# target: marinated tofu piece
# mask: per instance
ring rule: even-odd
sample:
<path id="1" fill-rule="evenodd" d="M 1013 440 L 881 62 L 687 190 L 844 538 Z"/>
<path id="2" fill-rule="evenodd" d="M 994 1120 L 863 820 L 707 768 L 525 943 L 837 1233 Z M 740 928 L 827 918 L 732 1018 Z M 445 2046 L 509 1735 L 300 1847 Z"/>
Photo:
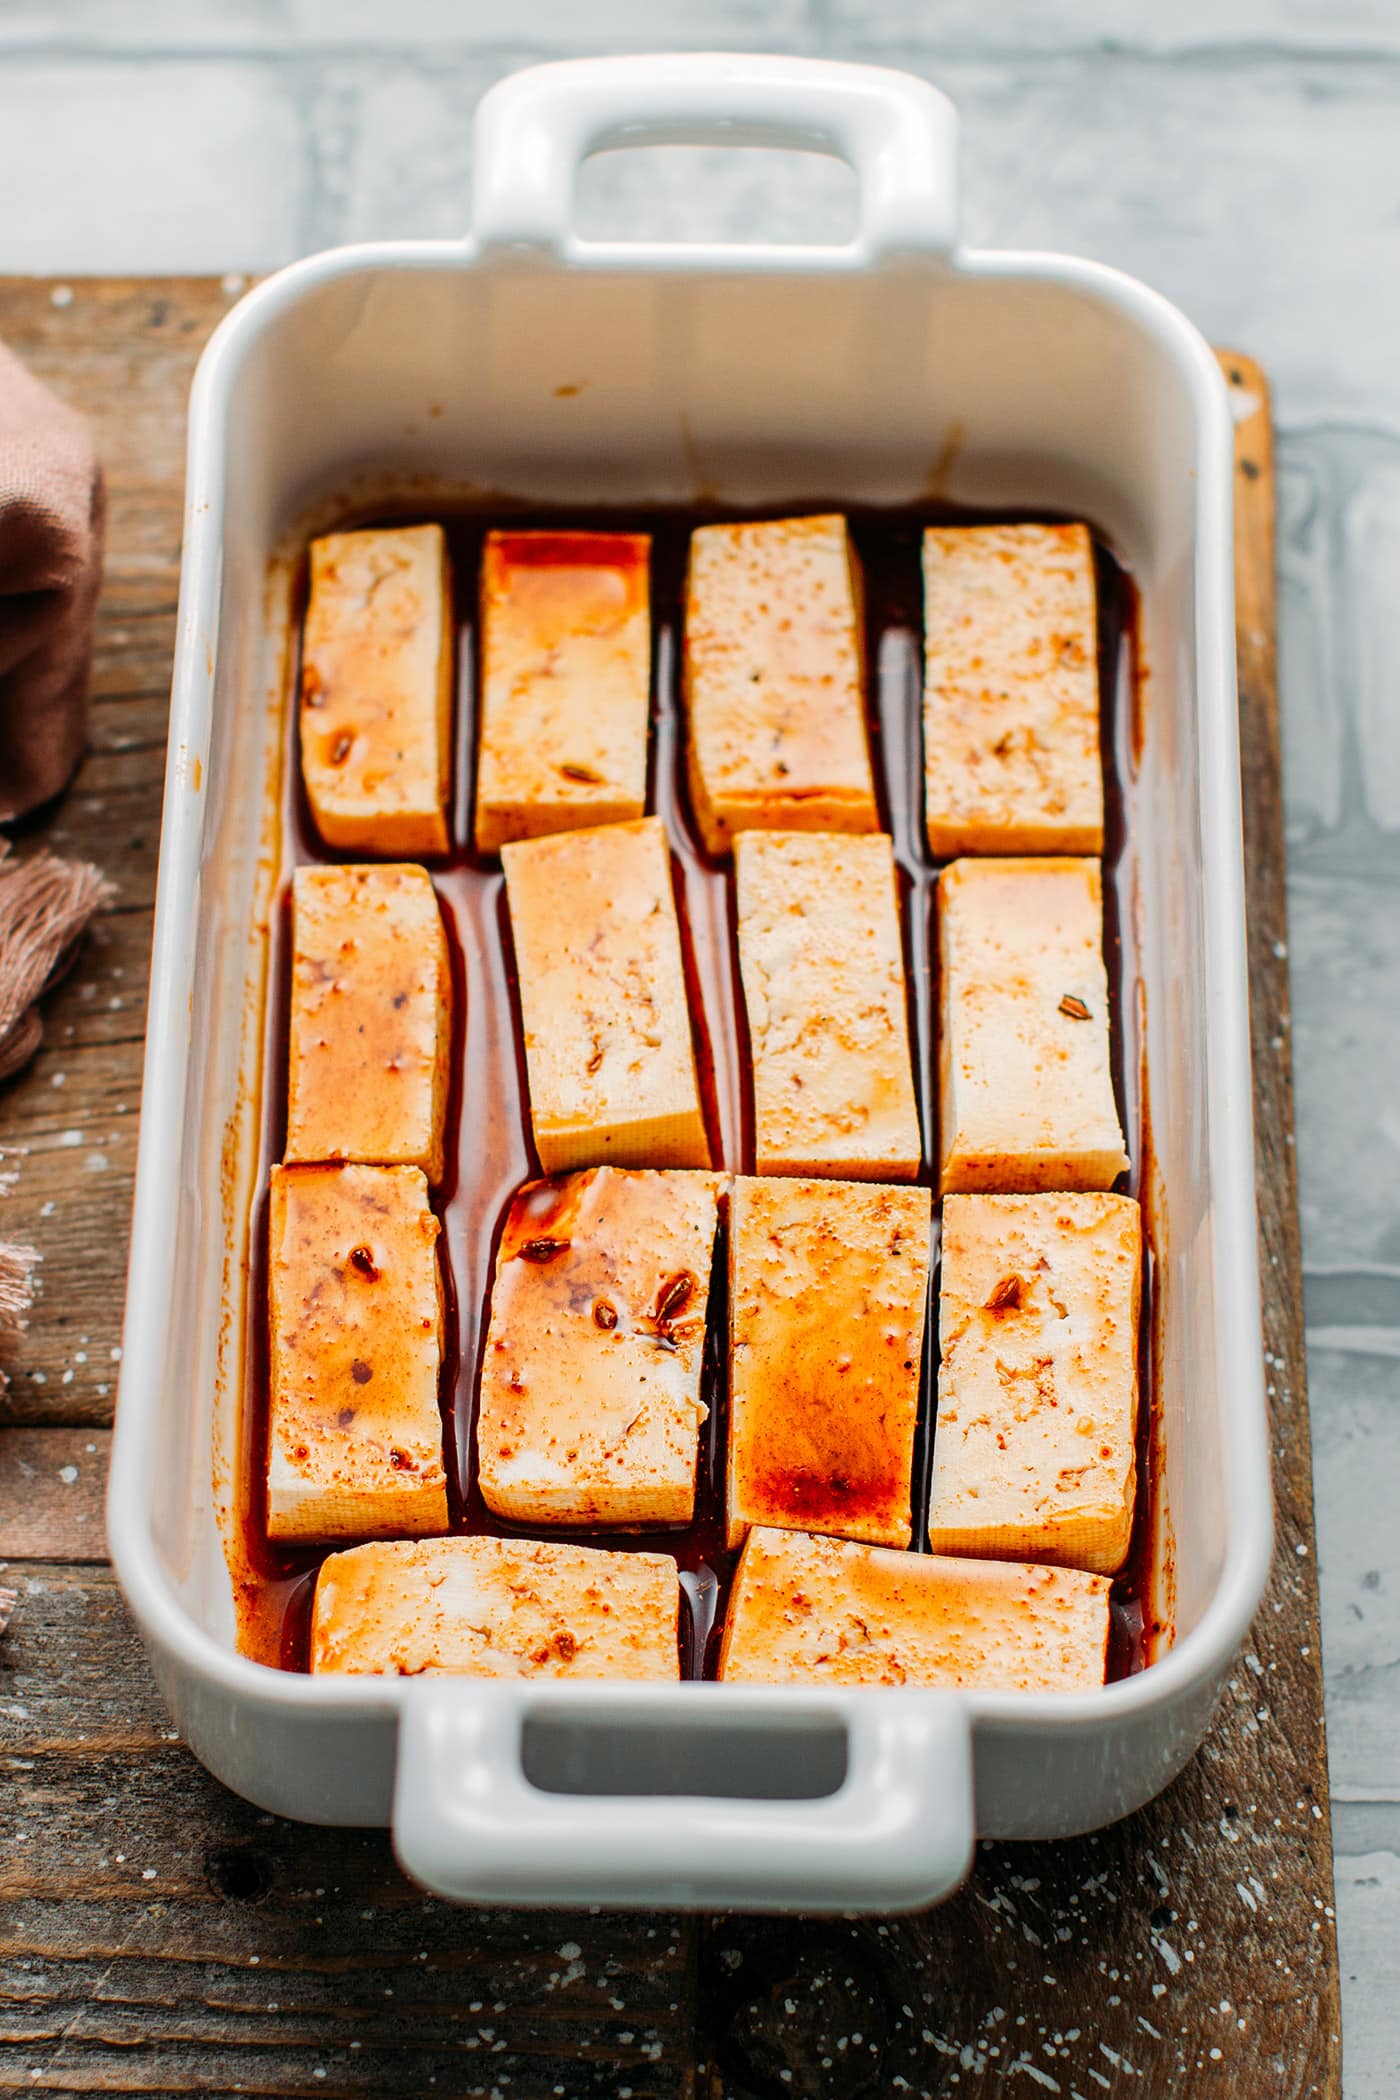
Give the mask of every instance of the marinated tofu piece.
<path id="1" fill-rule="evenodd" d="M 507 841 L 639 818 L 645 810 L 650 676 L 649 537 L 619 533 L 498 531 L 487 534 L 482 562 L 480 607 L 481 713 L 475 829 L 477 850 L 494 853 Z"/>
<path id="2" fill-rule="evenodd" d="M 688 721 L 688 775 L 695 817 L 708 852 L 722 856 L 740 832 L 753 829 L 872 833 L 880 828 L 864 716 L 864 642 L 859 574 L 844 517 L 826 516 L 702 527 L 692 535 L 687 582 L 683 674 Z"/>
<path id="3" fill-rule="evenodd" d="M 302 771 L 311 814 L 323 841 L 337 849 L 408 858 L 445 852 L 448 846 L 453 640 L 450 578 L 444 533 L 438 525 L 332 534 L 310 543 L 310 593 L 303 631 L 300 720 Z"/>
<path id="4" fill-rule="evenodd" d="M 925 648 L 924 722 L 926 819 L 930 850 L 939 860 L 974 853 L 1101 854 L 1103 845 L 1103 789 L 1099 739 L 1096 596 L 1092 542 L 1083 524 L 1022 524 L 927 529 L 924 534 Z"/>
<path id="5" fill-rule="evenodd" d="M 1142 1241 L 1140 1209 L 1131 1197 L 1071 1192 L 1051 1195 L 949 1196 L 943 1209 L 940 1314 L 941 1365 L 928 1539 L 935 1552 L 1052 1563 L 1113 1576 L 1128 1556 L 1134 1505 Z"/>
<path id="6" fill-rule="evenodd" d="M 886 835 L 859 837 L 751 831 L 735 841 L 739 949 L 751 1046 L 756 1126 L 756 1169 L 759 1174 L 841 1174 L 854 1178 L 912 1180 L 921 1165 L 921 1144 L 910 1057 L 905 983 L 892 846 Z"/>
<path id="7" fill-rule="evenodd" d="M 441 915 L 430 877 L 417 865 L 303 866 L 293 876 L 288 1123 L 284 1157 L 290 1162 L 343 1160 L 419 1166 L 434 1185 L 442 1179 L 451 1022 L 450 968 Z"/>
<path id="8" fill-rule="evenodd" d="M 1105 1681 L 1110 1581 L 1081 1571 L 1005 1562 L 973 1561 L 885 1550 L 826 1537 L 756 1527 L 750 1534 L 731 1587 L 718 1676 L 729 1683 L 886 1685 L 1032 1692 L 1091 1691 Z"/>
<path id="9" fill-rule="evenodd" d="M 667 839 L 660 819 L 649 819 L 509 844 L 502 850 L 521 1000 L 533 1133 L 542 1168 L 549 1175 L 591 1165 L 708 1168 L 710 1160 L 699 1095 Z"/>
<path id="10" fill-rule="evenodd" d="M 311 1632 L 311 1672 L 402 1675 L 457 1673 L 486 1678 L 568 1678 L 580 1680 L 678 1679 L 679 1578 L 675 1561 L 663 1554 L 606 1551 L 526 1540 L 460 1536 L 364 1545 L 329 1556 L 318 1575 Z"/>
<path id="11" fill-rule="evenodd" d="M 731 1394 L 728 1433 L 727 1536 L 732 1548 L 754 1524 L 830 1533 L 905 1547 L 911 1540 L 911 1474 L 930 1261 L 931 1197 L 927 1189 L 804 1179 L 738 1177 L 730 1201 Z"/>
<path id="12" fill-rule="evenodd" d="M 479 1485 L 490 1510 L 522 1525 L 613 1527 L 687 1523 L 693 1515 L 700 1426 L 708 1413 L 700 1397 L 700 1377 L 719 1196 L 725 1178 L 704 1172 L 630 1172 L 604 1167 L 522 1189 L 510 1208 L 497 1259 L 481 1382 L 477 1435 Z"/>
<path id="13" fill-rule="evenodd" d="M 438 1383 L 443 1338 L 436 1219 L 429 1207 L 426 1179 L 415 1166 L 276 1165 L 271 1173 L 269 1239 L 270 1365 L 268 1532 L 274 1540 L 369 1538 L 445 1531 L 448 1515 Z"/>
<path id="14" fill-rule="evenodd" d="M 1113 1093 L 1100 866 L 1095 859 L 996 859 L 954 861 L 939 877 L 940 1003 L 939 1051 L 941 1188 L 945 1192 L 1107 1189 L 1129 1164 Z"/>

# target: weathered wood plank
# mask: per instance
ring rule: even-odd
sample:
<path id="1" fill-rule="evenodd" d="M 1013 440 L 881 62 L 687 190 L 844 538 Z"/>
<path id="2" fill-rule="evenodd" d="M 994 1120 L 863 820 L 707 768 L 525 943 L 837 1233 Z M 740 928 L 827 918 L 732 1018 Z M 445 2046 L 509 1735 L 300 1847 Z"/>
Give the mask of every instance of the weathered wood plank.
<path id="1" fill-rule="evenodd" d="M 0 1561 L 105 1562 L 106 1548 L 103 1506 L 111 1433 L 100 1429 L 46 1427 L 38 1429 L 0 1428 Z"/>
<path id="2" fill-rule="evenodd" d="M 139 1036 L 83 1044 L 53 1038 L 67 1024 L 46 1014 L 46 1045 L 27 1072 L 11 1083 L 0 1103 L 0 1127 L 7 1131 L 4 1171 L 12 1177 L 4 1208 L 5 1230 L 17 1238 L 30 1238 L 43 1255 L 33 1315 L 10 1365 L 11 1385 L 0 1399 L 0 1414 L 14 1424 L 110 1422 L 114 1404 L 139 1114 L 141 1041 Z M 111 1018 L 144 1023 L 144 955 L 135 982 L 109 974 L 104 921 L 85 956 L 72 993 L 81 1005 L 84 985 L 96 984 Z"/>
<path id="3" fill-rule="evenodd" d="M 143 908 L 114 908 L 103 913 L 88 934 L 76 968 L 52 990 L 43 1002 L 44 1042 L 54 1052 L 69 1044 L 82 1048 L 91 1045 L 134 1046 L 139 1053 L 144 1041 L 146 988 L 150 951 L 151 913 Z M 63 1065 L 57 1060 L 38 1069 L 50 1087 Z M 129 1058 L 121 1066 L 130 1068 Z"/>
<path id="4" fill-rule="evenodd" d="M 648 1916 L 474 1912 L 429 1900 L 397 1871 L 384 1833 L 328 1831 L 279 1821 L 234 1798 L 202 1771 L 162 1718 L 141 1649 L 107 1570 L 12 1565 L 5 1574 L 20 1600 L 0 1651 L 0 1754 L 9 1784 L 0 1790 L 0 2087 L 80 2092 L 422 2095 L 430 2091 L 613 2100 L 630 2087 L 637 2100 L 678 2100 L 693 2089 L 693 1930 L 677 1919 Z"/>
<path id="5" fill-rule="evenodd" d="M 65 982 L 45 1001 L 45 1046 L 28 1073 L 0 1093 L 0 1232 L 37 1245 L 44 1257 L 40 1295 L 27 1333 L 7 1366 L 13 1383 L 0 1397 L 0 1422 L 89 1424 L 110 1421 L 124 1286 L 179 560 L 185 401 L 198 352 L 230 301 L 217 282 L 79 281 L 59 303 L 42 281 L 0 279 L 0 337 L 94 422 L 109 489 L 108 562 L 96 641 L 90 751 L 68 795 L 21 836 L 100 863 L 117 886 L 113 905 L 99 920 Z"/>

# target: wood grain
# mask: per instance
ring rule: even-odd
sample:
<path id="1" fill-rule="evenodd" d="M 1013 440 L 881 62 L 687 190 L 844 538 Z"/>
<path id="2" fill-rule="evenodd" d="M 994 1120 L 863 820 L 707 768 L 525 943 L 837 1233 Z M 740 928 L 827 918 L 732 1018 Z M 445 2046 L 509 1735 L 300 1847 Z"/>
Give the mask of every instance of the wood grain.
<path id="1" fill-rule="evenodd" d="M 1224 358 L 1240 413 L 1240 657 L 1262 1248 L 1281 1549 L 1267 1601 L 1203 1753 L 1160 1801 L 1115 1828 L 1066 1845 L 982 1847 L 969 1886 L 939 1911 L 904 1921 L 714 1920 L 461 1911 L 426 1899 L 397 1872 L 384 1833 L 321 1831 L 264 1816 L 209 1780 L 171 1733 L 110 1574 L 93 1560 L 93 1493 L 115 1381 L 178 557 L 183 403 L 196 351 L 228 302 L 216 283 L 79 283 L 71 306 L 54 306 L 46 284 L 0 282 L 0 334 L 96 418 L 112 484 L 112 547 L 94 693 L 93 750 L 71 794 L 33 834 L 99 858 L 119 882 L 118 902 L 47 1009 L 48 1047 L 0 1101 L 5 1232 L 35 1238 L 45 1255 L 45 1287 L 2 1406 L 0 1546 L 21 1601 L 0 1647 L 0 1748 L 12 1785 L 0 1791 L 0 2090 L 205 2094 L 499 2094 L 502 2100 L 698 2094 L 698 2100 L 882 2100 L 893 2094 L 1236 2095 L 1337 2097 L 1340 2049 L 1295 1198 L 1273 625 L 1272 480 L 1266 386 L 1247 359 Z"/>
<path id="2" fill-rule="evenodd" d="M 199 350 L 232 300 L 215 280 L 78 281 L 66 303 L 43 281 L 0 279 L 0 336 L 44 379 L 93 418 L 109 486 L 109 549 L 96 644 L 89 753 L 67 796 L 19 835 L 99 861 L 117 891 L 64 983 L 45 1003 L 46 1051 L 0 1099 L 0 1231 L 41 1249 L 40 1301 L 0 1399 L 0 1422 L 99 1426 L 111 1420 L 120 1334 L 144 1036 L 145 1006 L 180 549 L 185 402 Z"/>
<path id="3" fill-rule="evenodd" d="M 0 1561 L 104 1562 L 107 1558 L 103 1508 L 111 1436 L 107 1429 L 55 1426 L 35 1429 L 0 1427 Z"/>

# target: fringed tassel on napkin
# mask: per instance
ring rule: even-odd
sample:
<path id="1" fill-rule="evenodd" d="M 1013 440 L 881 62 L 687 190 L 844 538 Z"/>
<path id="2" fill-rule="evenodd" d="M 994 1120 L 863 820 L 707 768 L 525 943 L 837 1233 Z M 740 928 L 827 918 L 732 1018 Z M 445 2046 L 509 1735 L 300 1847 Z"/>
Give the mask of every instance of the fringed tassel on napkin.
<path id="1" fill-rule="evenodd" d="M 105 509 L 103 480 L 88 422 L 74 408 L 57 398 L 0 344 L 0 821 L 9 821 L 48 802 L 67 784 L 83 753 L 95 615 L 101 581 Z"/>
<path id="2" fill-rule="evenodd" d="M 67 966 L 74 945 L 99 907 L 112 896 L 112 887 L 97 868 L 88 863 L 68 862 L 43 851 L 22 860 L 0 858 L 0 1081 L 10 1077 L 32 1057 L 42 1037 L 42 1024 L 34 1004 L 40 993 Z"/>
<path id="3" fill-rule="evenodd" d="M 112 895 L 111 886 L 98 869 L 87 863 L 70 863 L 44 851 L 23 859 L 9 858 L 9 841 L 0 838 L 0 1082 L 11 1077 L 30 1061 L 42 1038 L 42 1022 L 35 1002 L 46 987 L 69 966 L 77 941 L 100 906 Z M 33 1247 L 0 1239 L 0 1345 L 21 1329 L 33 1298 L 33 1272 L 39 1256 Z"/>
<path id="4" fill-rule="evenodd" d="M 41 1257 L 37 1249 L 25 1244 L 0 1239 L 0 1338 L 7 1339 L 22 1329 L 33 1300 L 34 1270 Z"/>

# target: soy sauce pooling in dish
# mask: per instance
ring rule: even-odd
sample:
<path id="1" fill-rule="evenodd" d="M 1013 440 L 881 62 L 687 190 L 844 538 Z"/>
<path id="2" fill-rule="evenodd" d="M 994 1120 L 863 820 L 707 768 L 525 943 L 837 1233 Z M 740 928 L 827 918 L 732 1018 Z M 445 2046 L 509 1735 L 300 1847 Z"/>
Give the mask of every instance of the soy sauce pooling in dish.
<path id="1" fill-rule="evenodd" d="M 473 1478 L 474 1411 L 495 1250 L 511 1196 L 539 1171 L 531 1140 L 514 962 L 499 859 L 478 857 L 471 844 L 476 734 L 476 580 L 485 532 L 499 519 L 444 511 L 456 590 L 457 664 L 451 852 L 430 865 L 447 929 L 455 1000 L 445 1179 L 437 1192 L 446 1316 L 441 1387 L 452 1531 L 508 1535 L 515 1531 L 488 1512 Z M 1137 598 L 1130 576 L 1096 539 L 1101 744 L 1105 767 L 1104 940 L 1111 995 L 1110 1040 L 1115 1091 L 1132 1166 L 1118 1186 L 1143 1200 L 1146 1249 L 1139 1351 L 1138 1484 L 1130 1555 L 1111 1592 L 1108 1679 L 1142 1669 L 1161 1630 L 1150 1594 L 1159 1503 L 1160 1437 L 1153 1378 L 1151 1133 L 1141 1069 L 1141 986 L 1133 937 L 1131 808 L 1138 736 Z M 651 534 L 652 687 L 647 806 L 664 820 L 670 841 L 704 1112 L 715 1167 L 751 1172 L 754 1129 L 745 1072 L 748 1044 L 735 941 L 732 865 L 706 855 L 688 806 L 679 682 L 683 586 L 689 533 L 716 513 L 512 513 L 509 524 Z M 865 577 L 867 720 L 882 823 L 895 841 L 915 1083 L 924 1138 L 923 1183 L 933 1185 L 937 977 L 932 861 L 923 831 L 921 530 L 929 523 L 1021 522 L 1027 514 L 959 514 L 935 509 L 847 513 Z M 281 1156 L 285 1112 L 289 915 L 284 895 L 273 918 L 265 1038 L 262 1149 L 250 1241 L 248 1345 L 240 1454 L 237 1595 L 240 1649 L 264 1661 L 304 1670 L 315 1573 L 333 1545 L 284 1547 L 267 1539 L 265 1480 L 268 1393 L 266 1219 L 267 1166 Z M 701 1389 L 709 1414 L 701 1433 L 694 1522 L 630 1533 L 550 1532 L 580 1545 L 661 1550 L 676 1558 L 682 1573 L 681 1675 L 713 1675 L 732 1555 L 724 1545 L 723 1478 L 726 1420 L 726 1265 L 723 1227 L 714 1260 Z M 287 705 L 281 816 L 284 868 L 344 858 L 318 840 L 301 788 L 295 705 Z M 934 1263 L 911 1491 L 915 1551 L 925 1549 L 937 1376 L 937 1267 Z M 423 513 L 346 520 L 349 525 L 422 522 Z"/>

